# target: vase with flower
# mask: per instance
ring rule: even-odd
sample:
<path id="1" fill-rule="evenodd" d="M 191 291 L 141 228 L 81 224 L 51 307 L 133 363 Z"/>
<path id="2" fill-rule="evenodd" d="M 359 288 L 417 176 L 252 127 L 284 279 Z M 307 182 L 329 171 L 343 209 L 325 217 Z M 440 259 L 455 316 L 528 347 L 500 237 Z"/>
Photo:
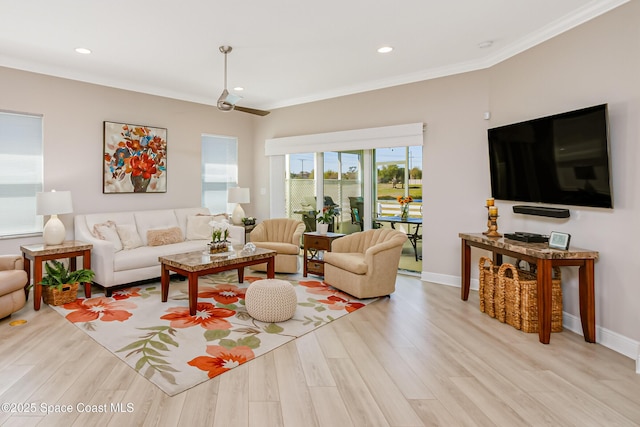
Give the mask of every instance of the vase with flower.
<path id="1" fill-rule="evenodd" d="M 409 205 L 412 201 L 413 203 L 413 198 L 410 196 L 399 196 L 398 195 L 397 200 L 400 204 L 401 209 L 400 216 L 402 220 L 406 220 L 408 218 L 409 214 Z"/>
<path id="2" fill-rule="evenodd" d="M 326 234 L 328 231 L 330 225 L 333 224 L 334 218 L 338 213 L 334 206 L 325 206 L 322 211 L 318 215 L 316 218 L 317 224 L 317 231 L 322 234 Z"/>
<path id="3" fill-rule="evenodd" d="M 212 240 L 209 244 L 209 250 L 210 254 L 217 253 L 227 252 L 229 243 L 228 239 L 229 233 L 229 223 L 225 220 L 221 221 L 212 221 L 208 224 L 212 227 Z"/>

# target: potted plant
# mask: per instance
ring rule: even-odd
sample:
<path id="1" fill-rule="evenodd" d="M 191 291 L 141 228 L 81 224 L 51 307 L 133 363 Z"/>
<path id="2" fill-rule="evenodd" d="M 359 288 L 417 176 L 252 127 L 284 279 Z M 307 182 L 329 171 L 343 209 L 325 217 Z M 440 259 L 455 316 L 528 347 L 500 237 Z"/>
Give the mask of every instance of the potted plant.
<path id="1" fill-rule="evenodd" d="M 61 305 L 66 303 L 75 301 L 77 297 L 77 292 L 79 283 L 89 283 L 93 280 L 95 273 L 89 269 L 84 269 L 73 271 L 69 271 L 60 261 L 54 260 L 49 263 L 44 263 L 46 274 L 40 283 L 43 287 L 43 298 L 45 303 L 52 305 Z"/>
<path id="2" fill-rule="evenodd" d="M 317 215 L 316 219 L 318 223 L 317 227 L 317 231 L 322 234 L 326 234 L 329 228 L 329 225 L 333 223 L 334 219 L 334 216 L 338 215 L 337 210 L 332 206 L 325 206 L 322 211 Z"/>

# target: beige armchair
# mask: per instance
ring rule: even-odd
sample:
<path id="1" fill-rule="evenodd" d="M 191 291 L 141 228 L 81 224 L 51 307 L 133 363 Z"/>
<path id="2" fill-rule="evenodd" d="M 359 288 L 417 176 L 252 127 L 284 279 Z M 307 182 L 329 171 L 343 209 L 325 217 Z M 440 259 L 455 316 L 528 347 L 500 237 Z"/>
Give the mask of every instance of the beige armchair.
<path id="1" fill-rule="evenodd" d="M 4 318 L 19 310 L 25 306 L 26 300 L 25 286 L 27 285 L 28 277 L 23 268 L 23 260 L 21 255 L 0 255 L 0 319 Z"/>
<path id="2" fill-rule="evenodd" d="M 277 253 L 275 260 L 275 271 L 282 273 L 298 273 L 299 267 L 300 242 L 305 229 L 304 223 L 300 220 L 285 218 L 278 218 L 276 219 L 268 219 L 258 224 L 250 234 L 250 242 L 261 248 L 275 250 Z M 266 263 L 248 267 L 253 270 L 260 271 L 266 271 Z"/>
<path id="3" fill-rule="evenodd" d="M 324 282 L 358 298 L 366 298 L 389 295 L 395 291 L 396 276 L 403 245 L 408 238 L 405 234 L 397 230 L 380 228 L 356 233 L 332 241 L 331 252 L 324 253 Z"/>

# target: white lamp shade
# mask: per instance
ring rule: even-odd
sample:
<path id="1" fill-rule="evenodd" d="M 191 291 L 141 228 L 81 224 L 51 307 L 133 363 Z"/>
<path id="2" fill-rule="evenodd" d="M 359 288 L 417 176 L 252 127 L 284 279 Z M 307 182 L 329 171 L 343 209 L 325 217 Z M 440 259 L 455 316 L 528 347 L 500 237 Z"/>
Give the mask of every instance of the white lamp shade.
<path id="1" fill-rule="evenodd" d="M 72 200 L 70 191 L 54 191 L 36 193 L 36 213 L 39 215 L 53 215 L 64 214 L 73 212 Z"/>
<path id="2" fill-rule="evenodd" d="M 250 189 L 248 188 L 233 187 L 228 189 L 228 203 L 250 203 Z"/>

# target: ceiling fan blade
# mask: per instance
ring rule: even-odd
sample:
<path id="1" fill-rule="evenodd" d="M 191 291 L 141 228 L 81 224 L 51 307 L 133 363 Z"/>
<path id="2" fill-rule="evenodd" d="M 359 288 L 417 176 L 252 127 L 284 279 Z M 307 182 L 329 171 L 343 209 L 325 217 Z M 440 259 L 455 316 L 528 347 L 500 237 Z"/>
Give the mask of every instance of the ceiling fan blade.
<path id="1" fill-rule="evenodd" d="M 270 114 L 270 111 L 256 109 L 245 107 L 243 107 L 236 105 L 233 108 L 238 111 L 256 115 L 263 116 Z"/>

